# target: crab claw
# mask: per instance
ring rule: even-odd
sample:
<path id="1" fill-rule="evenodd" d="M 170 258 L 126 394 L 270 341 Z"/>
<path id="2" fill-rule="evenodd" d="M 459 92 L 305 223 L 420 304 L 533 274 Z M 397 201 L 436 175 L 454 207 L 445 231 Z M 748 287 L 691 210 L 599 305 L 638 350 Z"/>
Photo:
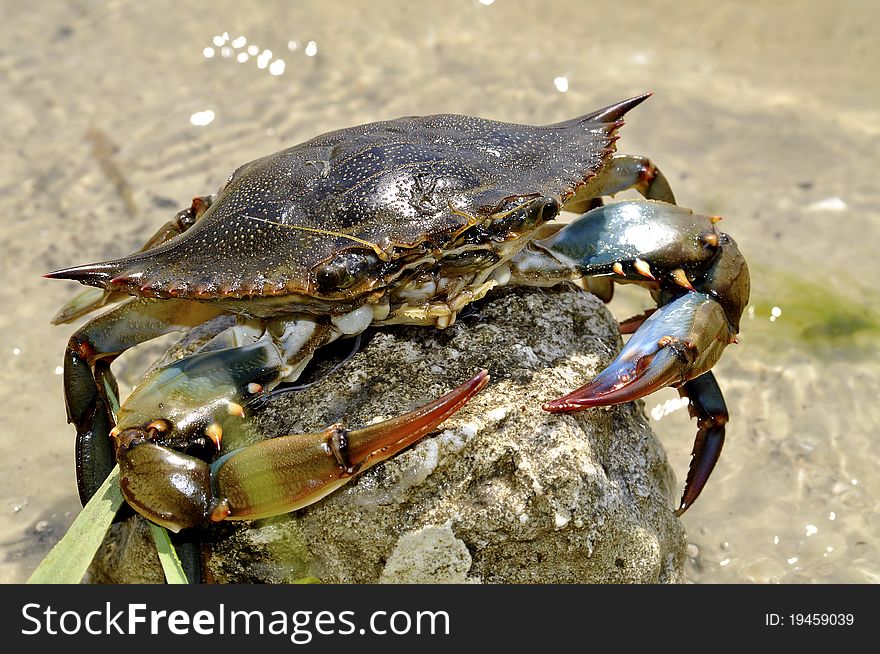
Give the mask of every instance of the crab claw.
<path id="1" fill-rule="evenodd" d="M 230 453 L 211 464 L 157 444 L 140 429 L 117 432 L 117 455 L 121 470 L 121 489 L 127 501 L 136 511 L 150 520 L 176 532 L 183 528 L 201 526 L 226 519 L 254 519 L 280 515 L 312 504 L 332 492 L 360 472 L 408 447 L 456 412 L 488 383 L 488 373 L 483 369 L 469 380 L 438 399 L 403 415 L 363 428 L 349 431 L 337 424 L 315 433 L 290 435 L 267 439 Z"/>
<path id="2" fill-rule="evenodd" d="M 553 412 L 568 412 L 621 403 L 638 399 L 666 386 L 678 387 L 708 371 L 718 360 L 724 348 L 733 340 L 735 333 L 729 322 L 721 305 L 707 294 L 690 292 L 660 308 L 651 315 L 631 337 L 615 360 L 590 383 L 562 397 L 544 404 L 543 409 Z"/>
<path id="3" fill-rule="evenodd" d="M 211 515 L 211 520 L 262 518 L 289 512 L 313 503 L 329 494 L 360 472 L 396 454 L 418 440 L 461 408 L 488 383 L 488 372 L 482 369 L 478 374 L 440 398 L 408 413 L 364 428 L 348 431 L 338 424 L 327 427 L 323 432 L 269 439 L 233 453 L 213 464 L 213 483 L 218 501 Z"/>
<path id="4" fill-rule="evenodd" d="M 703 489 L 719 457 L 724 441 L 728 413 L 720 390 L 710 370 L 726 346 L 735 340 L 736 333 L 721 304 L 707 294 L 690 292 L 661 307 L 646 319 L 626 344 L 617 358 L 590 383 L 563 397 L 544 404 L 543 409 L 553 412 L 567 412 L 631 401 L 667 386 L 677 386 L 681 395 L 688 398 L 691 415 L 697 418 L 698 429 L 684 491 L 676 515 L 680 516 L 692 505 Z"/>

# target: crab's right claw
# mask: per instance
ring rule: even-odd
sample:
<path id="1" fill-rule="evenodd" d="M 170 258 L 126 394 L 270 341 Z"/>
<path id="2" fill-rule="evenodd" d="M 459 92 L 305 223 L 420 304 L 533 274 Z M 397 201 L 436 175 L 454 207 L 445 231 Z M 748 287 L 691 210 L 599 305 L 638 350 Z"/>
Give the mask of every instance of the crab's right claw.
<path id="1" fill-rule="evenodd" d="M 555 412 L 567 412 L 631 401 L 645 396 L 666 386 L 678 386 L 707 372 L 716 363 L 725 347 L 735 340 L 735 334 L 720 304 L 704 293 L 687 293 L 654 312 L 631 337 L 615 360 L 590 383 L 560 398 L 544 404 L 544 410 Z"/>
<path id="2" fill-rule="evenodd" d="M 212 464 L 158 445 L 134 428 L 116 436 L 123 494 L 130 505 L 147 518 L 176 532 L 183 528 L 200 526 L 225 519 L 254 519 L 280 515 L 312 504 L 332 492 L 360 472 L 394 455 L 417 441 L 460 409 L 488 383 L 488 373 L 484 369 L 469 380 L 438 399 L 403 415 L 364 428 L 348 431 L 337 423 L 318 433 L 289 435 L 266 439 L 222 457 Z"/>
<path id="3" fill-rule="evenodd" d="M 282 514 L 307 506 L 332 492 L 360 472 L 394 455 L 417 441 L 456 412 L 488 383 L 488 372 L 482 369 L 477 375 L 440 398 L 408 413 L 364 428 L 348 431 L 340 425 L 332 425 L 320 433 L 268 439 L 239 451 L 214 464 L 213 481 L 219 503 L 212 513 L 212 519 L 251 519 Z"/>

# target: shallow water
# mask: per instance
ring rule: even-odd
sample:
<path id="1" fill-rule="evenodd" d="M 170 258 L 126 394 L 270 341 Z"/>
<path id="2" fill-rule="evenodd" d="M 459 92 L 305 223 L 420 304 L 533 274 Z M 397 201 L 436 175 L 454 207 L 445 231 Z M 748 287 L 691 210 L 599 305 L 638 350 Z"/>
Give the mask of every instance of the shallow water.
<path id="1" fill-rule="evenodd" d="M 454 2 L 321 2 L 205 3 L 201 11 L 175 2 L 35 3 L 7 0 L 0 8 L 0 121 L 4 136 L 0 159 L 1 286 L 0 291 L 0 400 L 7 408 L 0 419 L 0 582 L 24 581 L 78 511 L 73 473 L 73 430 L 65 423 L 60 374 L 61 354 L 72 329 L 47 322 L 78 287 L 39 278 L 48 270 L 131 252 L 195 194 L 210 193 L 239 164 L 328 130 L 401 115 L 454 112 L 516 122 L 555 122 L 651 89 L 656 95 L 629 115 L 618 149 L 650 155 L 666 172 L 681 204 L 725 217 L 724 229 L 735 236 L 751 265 L 754 290 L 738 347 L 730 348 L 716 369 L 733 417 L 721 461 L 700 500 L 684 517 L 691 544 L 686 576 L 693 582 L 874 582 L 880 580 L 877 388 L 880 375 L 876 249 L 880 224 L 875 180 L 880 149 L 880 85 L 878 79 L 880 5 L 852 0 L 616 3 L 461 0 Z M 683 478 L 695 428 L 668 389 L 646 402 L 679 477 Z M 154 354 L 147 352 L 119 361 L 123 386 L 135 382 Z M 623 318 L 647 302 L 628 292 L 612 308 Z"/>

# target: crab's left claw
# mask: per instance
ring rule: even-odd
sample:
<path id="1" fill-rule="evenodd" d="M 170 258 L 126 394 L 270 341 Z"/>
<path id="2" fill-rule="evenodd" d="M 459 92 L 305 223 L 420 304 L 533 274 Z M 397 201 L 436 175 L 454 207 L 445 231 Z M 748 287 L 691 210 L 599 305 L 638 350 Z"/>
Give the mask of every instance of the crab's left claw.
<path id="1" fill-rule="evenodd" d="M 543 409 L 554 412 L 575 411 L 592 407 L 609 405 L 635 400 L 667 386 L 679 386 L 711 369 L 719 358 L 725 346 L 732 342 L 735 335 L 720 304 L 704 293 L 689 293 L 655 311 L 631 337 L 615 360 L 590 383 L 560 398 L 544 404 Z"/>
<path id="2" fill-rule="evenodd" d="M 719 358 L 725 346 L 734 341 L 736 334 L 720 304 L 706 294 L 691 292 L 665 305 L 652 314 L 632 336 L 616 359 L 591 382 L 563 397 L 544 404 L 543 409 L 554 412 L 574 411 L 635 400 L 668 385 L 678 387 L 681 395 L 690 398 L 690 414 L 698 419 L 698 430 L 687 480 L 677 515 L 681 515 L 696 499 L 705 485 L 719 457 L 724 440 L 728 413 L 720 390 L 710 370 Z"/>
<path id="3" fill-rule="evenodd" d="M 546 411 L 567 412 L 637 400 L 665 386 L 677 387 L 690 401 L 691 415 L 699 421 L 689 473 L 678 514 L 692 504 L 705 484 L 719 456 L 728 415 L 721 393 L 710 371 L 727 345 L 736 341 L 740 319 L 749 297 L 750 283 L 748 267 L 733 238 L 717 229 L 718 217 L 698 215 L 689 210 L 663 201 L 625 201 L 597 207 L 550 235 L 529 244 L 510 269 L 516 279 L 539 284 L 579 276 L 648 285 L 661 307 L 647 317 L 643 315 L 624 324 L 623 333 L 640 324 L 615 360 L 589 384 L 544 405 Z"/>

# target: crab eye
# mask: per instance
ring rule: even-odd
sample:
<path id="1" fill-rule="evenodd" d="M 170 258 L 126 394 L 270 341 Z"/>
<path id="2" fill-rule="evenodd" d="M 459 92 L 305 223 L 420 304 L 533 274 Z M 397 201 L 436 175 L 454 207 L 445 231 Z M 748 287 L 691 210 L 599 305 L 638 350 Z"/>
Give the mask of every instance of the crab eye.
<path id="1" fill-rule="evenodd" d="M 340 254 L 328 262 L 319 266 L 314 270 L 319 291 L 327 292 L 349 288 L 357 281 L 363 277 L 378 260 L 374 255 L 354 252 Z"/>

